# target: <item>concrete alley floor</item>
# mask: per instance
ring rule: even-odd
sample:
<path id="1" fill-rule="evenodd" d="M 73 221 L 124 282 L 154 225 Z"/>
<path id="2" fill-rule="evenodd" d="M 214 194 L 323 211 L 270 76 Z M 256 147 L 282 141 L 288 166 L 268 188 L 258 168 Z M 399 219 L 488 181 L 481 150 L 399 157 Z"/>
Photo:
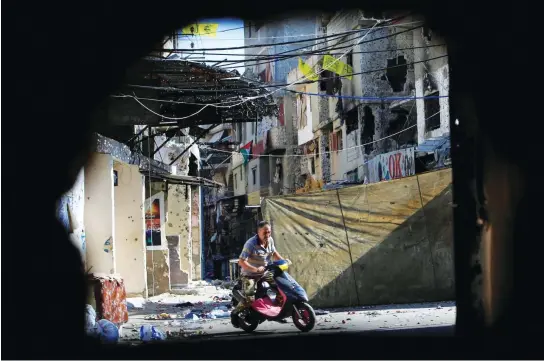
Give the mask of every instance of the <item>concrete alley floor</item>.
<path id="1" fill-rule="evenodd" d="M 167 335 L 167 341 L 190 338 L 245 337 L 251 336 L 240 329 L 236 329 L 230 324 L 229 311 L 230 300 L 229 298 L 230 290 L 220 287 L 197 285 L 193 288 L 179 292 L 184 294 L 164 294 L 146 299 L 127 299 L 129 310 L 129 322 L 123 326 L 120 343 L 141 344 L 139 332 L 141 326 L 146 324 L 154 326 Z M 408 304 L 321 310 L 316 308 L 317 324 L 312 333 L 339 332 L 355 332 L 416 329 L 431 327 L 441 327 L 452 332 L 457 310 L 454 302 Z M 286 324 L 271 322 L 262 322 L 252 336 L 300 333 L 289 317 Z"/>

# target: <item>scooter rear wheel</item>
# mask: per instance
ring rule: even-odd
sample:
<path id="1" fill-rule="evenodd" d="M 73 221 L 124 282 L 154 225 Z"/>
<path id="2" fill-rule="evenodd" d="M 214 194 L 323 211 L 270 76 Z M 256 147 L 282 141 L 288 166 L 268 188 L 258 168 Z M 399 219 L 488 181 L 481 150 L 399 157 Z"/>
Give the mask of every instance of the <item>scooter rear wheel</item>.
<path id="1" fill-rule="evenodd" d="M 293 322 L 298 329 L 303 332 L 308 332 L 312 330 L 315 326 L 316 321 L 316 317 L 314 309 L 308 303 L 304 302 L 300 302 L 295 305 L 299 312 L 302 317 L 299 316 L 293 307 L 292 316 Z"/>
<path id="2" fill-rule="evenodd" d="M 238 324 L 241 329 L 248 333 L 255 331 L 259 324 L 259 321 L 250 317 L 252 315 L 248 315 L 245 319 L 238 317 Z"/>

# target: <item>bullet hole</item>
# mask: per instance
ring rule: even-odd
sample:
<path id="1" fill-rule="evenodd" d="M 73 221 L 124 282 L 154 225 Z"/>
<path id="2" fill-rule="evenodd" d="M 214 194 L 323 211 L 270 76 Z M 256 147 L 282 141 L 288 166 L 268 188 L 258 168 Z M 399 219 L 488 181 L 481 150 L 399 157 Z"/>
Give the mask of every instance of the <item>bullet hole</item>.
<path id="1" fill-rule="evenodd" d="M 309 235 L 309 233 L 306 233 L 306 235 Z"/>
<path id="2" fill-rule="evenodd" d="M 391 201 L 390 204 L 393 205 L 396 203 L 393 201 Z"/>
<path id="3" fill-rule="evenodd" d="M 322 248 L 325 246 L 324 243 L 320 243 L 319 245 L 321 249 Z"/>
<path id="4" fill-rule="evenodd" d="M 382 78 L 382 80 L 387 80 L 392 88 L 393 92 L 400 92 L 404 90 L 404 84 L 406 83 L 407 71 L 407 62 L 404 56 L 400 56 L 391 59 L 387 59 L 387 67 L 386 74 Z"/>
<path id="5" fill-rule="evenodd" d="M 87 200 L 90 200 L 90 197 L 87 197 Z"/>

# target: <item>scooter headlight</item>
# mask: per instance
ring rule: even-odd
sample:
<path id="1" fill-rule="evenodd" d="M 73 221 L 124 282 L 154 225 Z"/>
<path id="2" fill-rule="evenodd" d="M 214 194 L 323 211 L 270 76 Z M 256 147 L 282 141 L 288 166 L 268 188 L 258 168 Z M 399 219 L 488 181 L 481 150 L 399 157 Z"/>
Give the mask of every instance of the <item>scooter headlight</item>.
<path id="1" fill-rule="evenodd" d="M 265 288 L 269 288 L 270 286 L 270 284 L 268 282 L 264 281 L 262 283 L 262 287 Z"/>

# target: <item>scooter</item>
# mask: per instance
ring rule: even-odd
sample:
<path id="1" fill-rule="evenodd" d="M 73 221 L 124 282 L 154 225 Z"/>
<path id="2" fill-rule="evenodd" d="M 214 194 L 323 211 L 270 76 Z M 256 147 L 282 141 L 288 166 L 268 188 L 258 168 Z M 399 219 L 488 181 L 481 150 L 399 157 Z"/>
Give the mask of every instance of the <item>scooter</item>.
<path id="1" fill-rule="evenodd" d="M 291 316 L 296 327 L 303 332 L 309 332 L 314 328 L 316 321 L 315 311 L 310 304 L 306 292 L 287 271 L 290 262 L 283 260 L 279 260 L 267 266 L 263 275 L 256 283 L 255 300 L 250 303 L 242 291 L 242 285 L 240 280 L 233 288 L 232 297 L 234 310 L 231 314 L 231 323 L 236 328 L 240 328 L 249 333 L 253 332 L 263 321 L 274 321 L 283 323 L 284 319 Z M 271 286 L 266 280 L 269 275 L 273 276 L 276 286 Z M 237 307 L 240 303 L 248 305 L 245 307 Z"/>

